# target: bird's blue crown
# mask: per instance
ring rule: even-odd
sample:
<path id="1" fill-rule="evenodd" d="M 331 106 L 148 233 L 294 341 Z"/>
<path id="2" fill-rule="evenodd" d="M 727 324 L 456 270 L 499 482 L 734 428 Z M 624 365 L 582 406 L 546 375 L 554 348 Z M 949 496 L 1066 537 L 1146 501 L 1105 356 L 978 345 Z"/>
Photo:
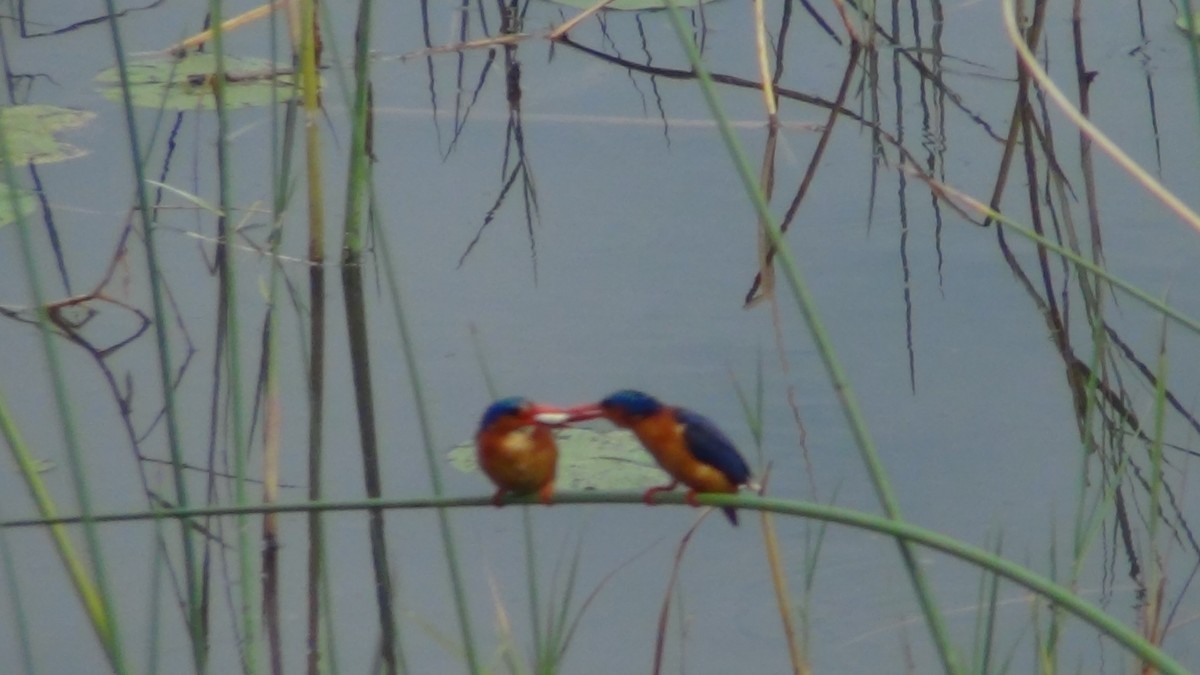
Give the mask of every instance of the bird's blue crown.
<path id="1" fill-rule="evenodd" d="M 605 408 L 615 408 L 627 414 L 639 417 L 652 415 L 658 412 L 663 406 L 657 399 L 645 393 L 635 390 L 622 390 L 609 395 L 601 401 L 601 406 Z"/>
<path id="2" fill-rule="evenodd" d="M 490 405 L 485 411 L 480 423 L 480 429 L 486 428 L 504 416 L 517 414 L 529 402 L 526 398 L 518 396 L 514 396 L 497 400 Z"/>

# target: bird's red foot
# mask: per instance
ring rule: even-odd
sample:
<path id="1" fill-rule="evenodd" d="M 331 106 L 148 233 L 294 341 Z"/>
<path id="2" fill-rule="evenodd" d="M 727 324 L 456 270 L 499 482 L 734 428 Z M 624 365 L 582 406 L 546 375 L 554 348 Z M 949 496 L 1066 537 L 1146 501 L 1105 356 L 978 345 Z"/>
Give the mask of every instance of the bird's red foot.
<path id="1" fill-rule="evenodd" d="M 554 490 L 554 485 L 552 481 L 539 489 L 537 493 L 539 501 L 546 506 L 552 505 L 552 498 Z"/>
<path id="2" fill-rule="evenodd" d="M 699 507 L 700 505 L 697 500 L 697 492 L 694 490 L 688 490 L 685 496 L 685 502 L 693 507 Z"/>
<path id="3" fill-rule="evenodd" d="M 654 497 L 657 493 L 662 492 L 671 491 L 676 487 L 678 483 L 676 480 L 671 483 L 666 485 L 653 487 L 645 491 L 643 495 L 643 500 L 646 505 L 655 505 L 656 503 Z"/>
<path id="4" fill-rule="evenodd" d="M 496 491 L 491 500 L 492 505 L 497 508 L 504 506 L 503 498 L 505 491 L 502 489 Z"/>

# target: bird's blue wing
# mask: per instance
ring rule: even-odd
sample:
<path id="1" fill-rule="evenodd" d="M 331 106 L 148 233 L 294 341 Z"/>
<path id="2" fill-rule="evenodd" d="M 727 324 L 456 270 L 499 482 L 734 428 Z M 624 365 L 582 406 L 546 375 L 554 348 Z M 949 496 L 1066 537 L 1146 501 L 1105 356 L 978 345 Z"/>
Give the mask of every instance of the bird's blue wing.
<path id="1" fill-rule="evenodd" d="M 684 426 L 684 438 L 690 452 L 698 461 L 716 468 L 732 482 L 739 485 L 747 482 L 750 477 L 749 467 L 732 442 L 706 417 L 687 409 L 675 409 L 676 419 Z"/>

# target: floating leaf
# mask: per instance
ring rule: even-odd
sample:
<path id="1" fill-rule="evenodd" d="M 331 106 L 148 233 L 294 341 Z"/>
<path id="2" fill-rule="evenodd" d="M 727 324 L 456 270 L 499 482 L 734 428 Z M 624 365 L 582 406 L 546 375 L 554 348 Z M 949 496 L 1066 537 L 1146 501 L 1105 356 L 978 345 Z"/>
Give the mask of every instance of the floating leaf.
<path id="1" fill-rule="evenodd" d="M 556 489 L 570 491 L 593 490 L 637 490 L 669 482 L 669 477 L 657 467 L 632 434 L 625 430 L 597 431 L 585 428 L 572 428 L 555 431 L 559 454 Z M 449 460 L 452 466 L 466 473 L 479 472 L 474 443 L 463 443 L 449 451 Z"/>
<path id="2" fill-rule="evenodd" d="M 36 198 L 33 192 L 25 190 L 10 191 L 7 187 L 0 186 L 0 227 L 16 221 L 19 216 L 28 216 L 36 209 Z"/>
<path id="3" fill-rule="evenodd" d="M 616 0 L 605 7 L 606 10 L 629 11 L 663 10 L 667 8 L 666 0 Z M 551 0 L 556 3 L 585 10 L 591 8 L 596 4 L 596 0 Z M 707 4 L 715 0 L 677 0 L 676 5 L 682 9 L 687 9 L 697 7 L 702 4 Z"/>
<path id="4" fill-rule="evenodd" d="M 131 97 L 134 105 L 156 109 L 161 107 L 174 110 L 215 109 L 213 82 L 216 66 L 215 55 L 206 53 L 188 55 L 181 59 L 160 57 L 134 61 L 128 64 Z M 270 62 L 262 59 L 225 57 L 225 104 L 228 108 L 263 106 L 290 99 L 295 94 L 295 86 L 287 66 L 278 66 L 273 70 Z M 98 74 L 94 80 L 102 86 L 102 93 L 111 100 L 118 102 L 122 101 L 119 69 L 111 68 Z"/>
<path id="5" fill-rule="evenodd" d="M 63 161 L 88 154 L 84 150 L 54 138 L 54 132 L 83 126 L 95 118 L 95 113 L 75 110 L 46 105 L 22 105 L 16 106 L 0 107 L 0 125 L 3 129 L 10 160 L 13 164 L 25 164 L 30 162 L 41 164 Z"/>
<path id="6" fill-rule="evenodd" d="M 1187 14 L 1180 14 L 1177 18 L 1175 23 L 1181 30 L 1195 38 L 1200 37 L 1200 9 L 1192 13 L 1191 29 L 1190 29 Z"/>

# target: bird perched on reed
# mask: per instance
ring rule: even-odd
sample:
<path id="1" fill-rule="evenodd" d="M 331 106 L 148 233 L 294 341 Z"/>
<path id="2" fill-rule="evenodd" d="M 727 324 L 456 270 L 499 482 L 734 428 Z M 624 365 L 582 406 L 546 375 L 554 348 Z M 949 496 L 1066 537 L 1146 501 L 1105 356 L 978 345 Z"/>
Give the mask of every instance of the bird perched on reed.
<path id="1" fill-rule="evenodd" d="M 558 453 L 551 426 L 566 420 L 567 416 L 564 410 L 539 404 L 522 397 L 510 397 L 495 401 L 484 412 L 475 438 L 479 464 L 483 471 L 498 488 L 491 500 L 496 507 L 501 506 L 506 493 L 523 495 L 536 493 L 542 504 L 550 504 L 553 495 Z"/>
<path id="2" fill-rule="evenodd" d="M 732 442 L 707 418 L 688 409 L 666 405 L 648 394 L 634 390 L 620 390 L 597 402 L 568 409 L 567 423 L 603 417 L 618 426 L 631 430 L 657 462 L 673 478 L 669 484 L 650 488 L 642 497 L 647 504 L 652 504 L 655 493 L 674 489 L 681 482 L 689 488 L 685 500 L 696 507 L 696 493 L 736 493 L 741 485 L 749 484 L 751 479 L 749 467 Z M 733 507 L 724 507 L 724 512 L 732 524 L 737 525 L 737 514 Z"/>

